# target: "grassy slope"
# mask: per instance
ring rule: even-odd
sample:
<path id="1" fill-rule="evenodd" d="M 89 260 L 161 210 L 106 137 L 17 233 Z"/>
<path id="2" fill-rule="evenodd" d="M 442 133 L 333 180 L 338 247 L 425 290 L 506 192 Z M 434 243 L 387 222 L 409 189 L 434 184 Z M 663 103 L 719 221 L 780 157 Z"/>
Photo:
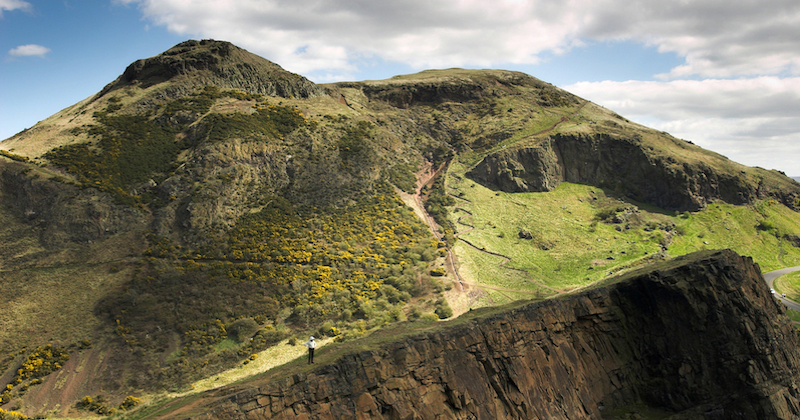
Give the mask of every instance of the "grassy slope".
<path id="1" fill-rule="evenodd" d="M 450 166 L 446 180 L 448 193 L 458 198 L 456 206 L 451 209 L 450 220 L 456 227 L 461 239 L 454 245 L 462 275 L 467 282 L 534 293 L 542 297 L 586 286 L 617 272 L 658 260 L 706 249 L 730 248 L 741 254 L 753 257 L 764 271 L 800 264 L 800 250 L 784 239 L 783 234 L 800 234 L 800 215 L 771 199 L 751 206 L 734 206 L 719 201 L 696 213 L 679 215 L 645 204 L 619 200 L 612 192 L 588 185 L 562 184 L 554 191 L 546 193 L 507 193 L 490 190 L 465 177 L 465 173 L 487 154 L 509 147 L 533 146 L 552 133 L 605 133 L 641 139 L 650 153 L 690 162 L 702 162 L 726 173 L 737 173 L 755 182 L 759 179 L 778 187 L 790 181 L 757 168 L 748 168 L 713 152 L 629 121 L 606 109 L 590 103 L 551 107 L 536 107 L 524 102 L 524 97 L 509 96 L 501 99 L 499 108 L 515 115 L 519 109 L 532 117 L 511 117 L 510 121 L 522 121 L 523 126 L 509 138 L 480 153 L 469 153 L 458 156 Z M 637 210 L 627 230 L 623 225 L 598 221 L 597 215 L 605 208 L 634 205 Z M 469 302 L 470 307 L 499 304 L 518 297 L 487 288 Z M 500 131 L 506 123 L 504 118 L 462 122 L 461 129 L 467 132 Z M 518 234 L 524 230 L 532 233 L 533 239 L 521 239 Z M 756 228 L 766 220 L 769 231 Z"/>
<path id="2" fill-rule="evenodd" d="M 800 301 L 800 271 L 796 271 L 782 276 L 777 279 L 774 284 L 776 291 L 780 293 L 786 293 L 786 297 L 795 301 Z"/>
<path id="3" fill-rule="evenodd" d="M 460 233 L 459 237 L 480 248 L 509 257 L 512 261 L 504 263 L 504 258 L 487 254 L 460 240 L 455 247 L 461 266 L 461 273 L 469 282 L 552 295 L 556 292 L 542 287 L 536 283 L 558 290 L 570 290 L 602 279 L 611 273 L 646 263 L 657 256 L 670 233 L 654 226 L 675 225 L 665 256 L 677 256 L 705 249 L 730 248 L 741 254 L 751 256 L 766 271 L 800 264 L 800 250 L 778 236 L 785 232 L 800 233 L 800 215 L 775 202 L 762 202 L 757 205 L 761 213 L 750 207 L 716 203 L 697 213 L 677 215 L 639 204 L 638 226 L 618 231 L 616 225 L 596 220 L 596 214 L 606 206 L 620 202 L 597 187 L 564 183 L 553 192 L 508 194 L 494 192 L 459 175 L 463 166 L 453 165 L 448 182 L 449 191 L 463 198 L 456 207 L 471 212 L 471 217 L 462 211 L 454 211 L 452 218 Z M 756 228 L 763 219 L 771 220 L 779 227 L 775 230 L 765 231 Z M 479 306 L 499 303 L 496 296 L 473 304 Z M 517 234 L 522 230 L 532 232 L 533 240 L 521 239 Z M 474 229 L 457 222 L 460 216 L 460 222 L 470 224 Z"/>
<path id="4" fill-rule="evenodd" d="M 116 287 L 130 275 L 128 264 L 125 259 L 130 250 L 132 236 L 122 236 L 105 243 L 87 247 L 72 246 L 54 253 L 40 247 L 36 229 L 20 223 L 0 207 L 0 278 L 0 294 L 3 298 L 3 309 L 0 314 L 0 352 L 43 344 L 42 337 L 68 344 L 91 338 L 99 323 L 93 313 L 94 304 L 106 293 Z"/>

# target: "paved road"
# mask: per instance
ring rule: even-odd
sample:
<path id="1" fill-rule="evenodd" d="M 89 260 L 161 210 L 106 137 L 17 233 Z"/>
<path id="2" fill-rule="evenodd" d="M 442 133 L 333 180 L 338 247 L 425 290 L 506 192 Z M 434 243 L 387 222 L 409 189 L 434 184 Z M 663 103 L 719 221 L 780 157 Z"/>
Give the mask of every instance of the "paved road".
<path id="1" fill-rule="evenodd" d="M 800 271 L 800 266 L 796 266 L 773 271 L 767 273 L 763 273 L 763 276 L 771 290 L 774 290 L 773 284 L 774 280 L 783 275 L 792 272 L 796 271 Z M 786 304 L 788 308 L 798 311 L 800 311 L 800 305 L 798 303 L 783 297 L 779 294 L 775 292 L 775 297 L 776 297 L 785 304 Z"/>

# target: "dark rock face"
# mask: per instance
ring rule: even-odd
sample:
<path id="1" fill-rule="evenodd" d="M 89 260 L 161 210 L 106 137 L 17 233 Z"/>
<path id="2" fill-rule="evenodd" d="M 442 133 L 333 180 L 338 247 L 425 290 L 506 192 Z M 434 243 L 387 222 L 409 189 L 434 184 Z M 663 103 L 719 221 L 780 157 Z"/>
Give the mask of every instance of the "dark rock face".
<path id="1" fill-rule="evenodd" d="M 179 44 L 160 55 L 132 63 L 117 80 L 104 88 L 102 94 L 117 87 L 137 82 L 144 88 L 170 80 L 177 76 L 194 74 L 198 79 L 191 82 L 191 86 L 214 85 L 222 88 L 237 89 L 252 93 L 273 96 L 306 98 L 323 95 L 324 90 L 304 77 L 284 70 L 280 66 L 237 47 L 228 42 L 209 40 L 197 41 L 191 40 Z"/>
<path id="2" fill-rule="evenodd" d="M 637 275 L 612 285 L 565 298 L 530 304 L 507 312 L 459 324 L 444 331 L 407 338 L 376 350 L 346 355 L 333 364 L 262 386 L 230 394 L 231 390 L 220 390 L 208 397 L 216 399 L 199 418 L 250 419 L 528 419 L 598 419 L 608 409 L 636 401 L 678 412 L 672 419 L 788 419 L 800 416 L 798 337 L 780 304 L 772 298 L 756 264 L 730 251 L 704 252 L 673 261 L 662 269 Z"/>
<path id="3" fill-rule="evenodd" d="M 638 140 L 599 134 L 595 135 L 556 135 L 534 147 L 501 151 L 488 156 L 469 172 L 470 177 L 486 186 L 508 192 L 538 192 L 551 191 L 562 182 L 584 183 L 621 192 L 638 201 L 651 203 L 668 210 L 693 211 L 700 209 L 712 200 L 719 199 L 732 204 L 744 204 L 771 194 L 748 182 L 737 174 L 722 173 L 701 162 L 693 163 L 677 161 L 668 157 L 647 153 Z M 797 189 L 776 197 L 792 208 L 796 208 Z"/>

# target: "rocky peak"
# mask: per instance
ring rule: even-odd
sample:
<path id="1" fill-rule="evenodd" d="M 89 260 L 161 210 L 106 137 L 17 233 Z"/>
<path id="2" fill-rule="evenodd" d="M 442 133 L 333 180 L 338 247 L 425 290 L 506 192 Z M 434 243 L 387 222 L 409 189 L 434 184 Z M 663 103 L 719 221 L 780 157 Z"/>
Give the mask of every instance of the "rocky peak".
<path id="1" fill-rule="evenodd" d="M 103 93 L 132 84 L 137 84 L 145 88 L 168 81 L 179 84 L 206 85 L 215 85 L 225 89 L 237 89 L 252 93 L 272 96 L 309 98 L 322 95 L 324 90 L 304 77 L 287 71 L 274 63 L 251 53 L 228 42 L 212 40 L 189 40 L 179 44 L 161 54 L 150 58 L 138 60 L 127 67 L 123 74 L 116 80 L 104 88 Z"/>

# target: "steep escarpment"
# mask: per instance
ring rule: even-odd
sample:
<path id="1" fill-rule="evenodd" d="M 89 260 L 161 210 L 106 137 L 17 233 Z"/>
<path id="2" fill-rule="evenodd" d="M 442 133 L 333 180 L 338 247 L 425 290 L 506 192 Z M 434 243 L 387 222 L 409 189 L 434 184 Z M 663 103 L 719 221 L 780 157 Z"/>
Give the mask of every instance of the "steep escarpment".
<path id="1" fill-rule="evenodd" d="M 800 414 L 798 338 L 781 305 L 772 298 L 753 260 L 728 251 L 697 253 L 609 285 L 564 298 L 529 304 L 509 311 L 464 322 L 441 331 L 406 338 L 374 350 L 348 354 L 330 365 L 231 393 L 231 389 L 218 391 L 219 395 L 197 418 L 319 418 L 403 419 L 408 418 L 506 419 L 527 418 L 594 419 L 615 407 L 637 401 L 676 412 L 674 419 L 710 418 L 721 419 L 745 418 L 752 419 L 793 418 Z"/>
<path id="2" fill-rule="evenodd" d="M 755 198 L 775 197 L 788 206 L 797 210 L 797 200 L 800 195 L 800 184 L 788 184 L 783 188 L 774 190 L 762 184 L 763 178 L 749 179 L 741 166 L 728 162 L 732 169 L 725 169 L 723 164 L 714 166 L 701 159 L 679 159 L 663 150 L 655 151 L 642 142 L 641 138 L 600 134 L 557 134 L 534 146 L 502 150 L 487 156 L 468 173 L 470 177 L 488 186 L 509 192 L 536 192 L 551 191 L 562 182 L 583 183 L 618 191 L 637 201 L 651 203 L 669 210 L 694 211 L 717 199 L 734 204 L 752 203 Z M 720 156 L 708 156 L 707 161 L 725 160 Z"/>

